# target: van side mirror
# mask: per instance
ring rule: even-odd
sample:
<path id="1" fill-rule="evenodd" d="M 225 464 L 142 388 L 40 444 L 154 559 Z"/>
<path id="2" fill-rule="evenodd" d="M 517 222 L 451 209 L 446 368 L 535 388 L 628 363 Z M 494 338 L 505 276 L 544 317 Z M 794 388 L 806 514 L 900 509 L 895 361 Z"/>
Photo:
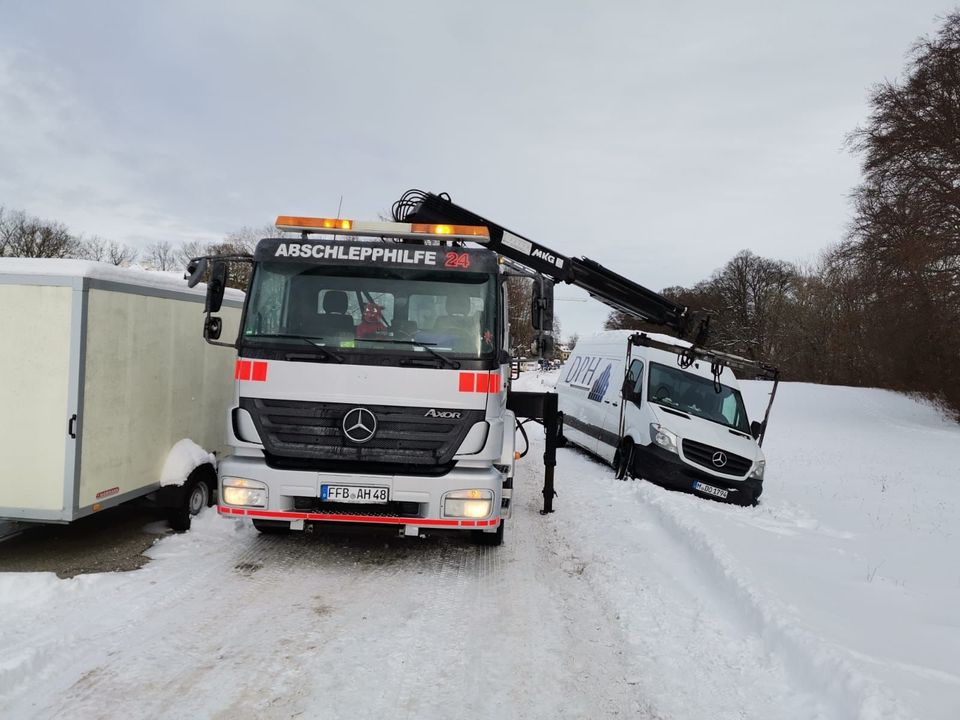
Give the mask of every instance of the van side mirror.
<path id="1" fill-rule="evenodd" d="M 751 434 L 754 439 L 758 439 L 763 433 L 764 428 L 762 423 L 759 421 L 752 421 L 750 427 Z"/>
<path id="2" fill-rule="evenodd" d="M 634 391 L 634 386 L 635 384 L 628 375 L 624 380 L 622 384 L 621 393 L 622 398 L 627 401 L 633 400 L 635 396 Z"/>
<path id="3" fill-rule="evenodd" d="M 205 307 L 205 312 L 209 314 L 220 311 L 226 287 L 228 267 L 226 261 L 214 261 L 211 266 L 210 278 L 207 287 L 207 293 Z"/>

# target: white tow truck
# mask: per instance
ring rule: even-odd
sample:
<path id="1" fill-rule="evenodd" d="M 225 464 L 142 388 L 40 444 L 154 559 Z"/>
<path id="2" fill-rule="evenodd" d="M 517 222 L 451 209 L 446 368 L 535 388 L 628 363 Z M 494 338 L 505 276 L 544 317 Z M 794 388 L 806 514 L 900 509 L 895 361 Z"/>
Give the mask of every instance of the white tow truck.
<path id="1" fill-rule="evenodd" d="M 361 222 L 344 219 L 280 216 L 275 226 L 287 236 L 261 240 L 252 255 L 195 257 L 188 268 L 190 285 L 209 275 L 204 336 L 209 343 L 236 347 L 235 398 L 227 419 L 227 442 L 233 451 L 219 463 L 219 512 L 224 516 L 250 518 L 261 532 L 290 532 L 323 522 L 397 526 L 407 537 L 440 531 L 470 531 L 478 543 L 500 545 L 511 510 L 517 417 L 541 420 L 546 430 L 544 512 L 552 512 L 554 454 L 561 433 L 556 394 L 512 392 L 506 276 L 517 273 L 534 278 L 533 320 L 541 356 L 552 353 L 552 286 L 558 281 L 576 284 L 611 306 L 702 340 L 707 329 L 704 319 L 588 259 L 566 257 L 453 204 L 447 196 L 409 190 L 393 207 L 394 222 Z M 216 315 L 230 266 L 234 261 L 253 264 L 237 340 L 220 343 L 221 321 Z"/>

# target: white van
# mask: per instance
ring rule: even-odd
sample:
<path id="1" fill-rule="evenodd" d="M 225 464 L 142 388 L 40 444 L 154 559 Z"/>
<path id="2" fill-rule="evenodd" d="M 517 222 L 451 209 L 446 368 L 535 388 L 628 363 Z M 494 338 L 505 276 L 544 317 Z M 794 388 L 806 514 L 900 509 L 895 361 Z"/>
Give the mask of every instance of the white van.
<path id="1" fill-rule="evenodd" d="M 614 465 L 618 479 L 634 475 L 668 487 L 745 505 L 755 504 L 762 491 L 765 458 L 759 444 L 766 423 L 750 423 L 731 364 L 756 369 L 757 373 L 776 380 L 776 370 L 742 358 L 704 351 L 691 352 L 688 344 L 668 336 L 611 330 L 579 341 L 561 370 L 557 385 L 559 408 L 563 413 L 563 438 Z"/>

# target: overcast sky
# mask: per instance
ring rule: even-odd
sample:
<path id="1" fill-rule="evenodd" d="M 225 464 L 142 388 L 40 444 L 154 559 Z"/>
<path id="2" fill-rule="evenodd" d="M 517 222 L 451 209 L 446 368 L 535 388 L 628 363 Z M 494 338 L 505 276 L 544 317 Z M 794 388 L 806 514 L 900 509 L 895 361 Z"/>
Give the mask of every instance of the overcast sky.
<path id="1" fill-rule="evenodd" d="M 704 279 L 743 248 L 778 259 L 805 260 L 842 237 L 851 215 L 847 194 L 858 179 L 858 160 L 843 149 L 844 136 L 865 119 L 870 85 L 901 74 L 909 46 L 954 6 L 946 0 L 769 2 L 528 1 L 232 2 L 0 2 L 0 205 L 65 222 L 76 232 L 143 246 L 155 240 L 217 239 L 237 227 L 269 225 L 278 214 L 335 215 L 342 195 L 344 217 L 376 219 L 409 187 L 449 192 L 454 201 L 568 255 L 586 255 L 654 289 Z M 591 333 L 608 313 L 598 303 L 562 301 L 556 306 L 565 332 Z M 559 287 L 558 298 L 576 298 L 577 291 Z"/>

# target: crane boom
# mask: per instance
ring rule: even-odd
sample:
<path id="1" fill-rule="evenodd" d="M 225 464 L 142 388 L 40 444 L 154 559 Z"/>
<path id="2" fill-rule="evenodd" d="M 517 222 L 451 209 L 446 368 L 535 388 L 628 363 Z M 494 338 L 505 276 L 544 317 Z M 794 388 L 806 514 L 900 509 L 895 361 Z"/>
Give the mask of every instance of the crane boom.
<path id="1" fill-rule="evenodd" d="M 710 317 L 704 313 L 695 312 L 621 275 L 586 257 L 571 258 L 508 229 L 454 203 L 446 196 L 410 189 L 393 207 L 394 219 L 398 221 L 425 223 L 448 223 L 456 225 L 483 225 L 489 229 L 489 240 L 473 239 L 489 249 L 554 281 L 570 284 L 583 289 L 596 299 L 615 309 L 653 324 L 669 327 L 683 337 L 691 338 L 695 345 L 705 345 Z"/>

